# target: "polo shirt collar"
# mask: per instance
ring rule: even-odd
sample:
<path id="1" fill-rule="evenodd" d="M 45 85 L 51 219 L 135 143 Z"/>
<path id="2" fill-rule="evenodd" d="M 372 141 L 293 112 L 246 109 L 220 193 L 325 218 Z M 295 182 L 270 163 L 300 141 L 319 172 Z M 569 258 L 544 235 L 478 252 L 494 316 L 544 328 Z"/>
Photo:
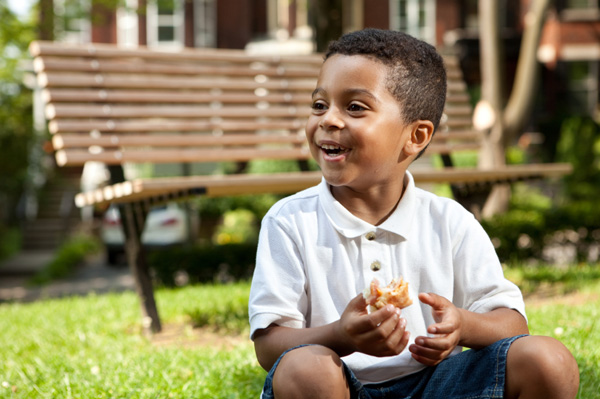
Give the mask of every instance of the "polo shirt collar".
<path id="1" fill-rule="evenodd" d="M 402 198 L 394 212 L 379 226 L 375 226 L 355 216 L 338 202 L 331 193 L 329 184 L 323 179 L 319 187 L 319 197 L 321 205 L 333 226 L 339 233 L 348 238 L 354 238 L 376 230 L 384 230 L 407 239 L 409 235 L 415 213 L 416 201 L 416 189 L 412 175 L 407 171 L 404 178 L 405 182 L 405 190 Z"/>

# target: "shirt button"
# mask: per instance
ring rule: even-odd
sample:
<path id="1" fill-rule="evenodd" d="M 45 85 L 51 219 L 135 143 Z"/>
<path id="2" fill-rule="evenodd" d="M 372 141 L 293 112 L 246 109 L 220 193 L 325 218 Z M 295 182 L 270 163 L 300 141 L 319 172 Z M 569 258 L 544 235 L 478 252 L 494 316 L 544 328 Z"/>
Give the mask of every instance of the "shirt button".
<path id="1" fill-rule="evenodd" d="M 379 261 L 375 261 L 373 262 L 372 262 L 370 267 L 372 271 L 379 271 L 381 268 L 382 267 L 380 262 Z"/>
<path id="2" fill-rule="evenodd" d="M 368 232 L 365 236 L 366 239 L 370 241 L 374 240 L 376 237 L 376 236 L 375 232 Z"/>

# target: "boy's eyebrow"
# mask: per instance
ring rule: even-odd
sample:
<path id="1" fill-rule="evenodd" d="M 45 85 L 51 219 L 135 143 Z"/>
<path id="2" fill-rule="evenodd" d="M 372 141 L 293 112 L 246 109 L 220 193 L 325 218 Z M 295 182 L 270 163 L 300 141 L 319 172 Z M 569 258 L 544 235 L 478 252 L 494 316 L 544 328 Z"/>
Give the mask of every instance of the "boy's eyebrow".
<path id="1" fill-rule="evenodd" d="M 353 95 L 360 94 L 365 95 L 369 97 L 373 100 L 379 102 L 378 98 L 369 91 L 365 89 L 355 88 L 348 88 L 350 89 L 346 89 L 342 92 L 346 95 Z M 319 87 L 318 87 L 312 92 L 312 96 L 313 98 L 318 94 L 320 94 L 325 93 L 325 90 Z"/>

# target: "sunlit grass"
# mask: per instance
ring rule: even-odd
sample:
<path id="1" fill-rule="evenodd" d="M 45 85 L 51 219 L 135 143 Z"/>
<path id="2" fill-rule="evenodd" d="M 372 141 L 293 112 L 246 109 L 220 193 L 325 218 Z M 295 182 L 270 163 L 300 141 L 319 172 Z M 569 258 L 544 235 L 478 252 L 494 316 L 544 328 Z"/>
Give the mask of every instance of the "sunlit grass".
<path id="1" fill-rule="evenodd" d="M 47 300 L 29 304 L 0 304 L 0 398 L 256 398 L 260 393 L 265 374 L 256 361 L 252 345 L 248 339 L 247 312 L 248 282 L 228 286 L 209 285 L 157 290 L 159 309 L 166 331 L 171 326 L 182 326 L 180 337 L 160 344 L 143 336 L 141 327 L 139 303 L 135 294 L 129 293 Z M 537 286 L 543 288 L 569 283 L 569 291 L 550 289 L 551 293 L 568 292 L 557 297 L 545 298 L 534 290 L 528 294 L 528 316 L 532 333 L 553 336 L 561 340 L 575 355 L 580 367 L 582 380 L 579 398 L 600 398 L 600 335 L 598 331 L 600 280 L 594 271 L 597 266 L 588 266 L 589 270 L 580 268 L 571 268 L 559 276 L 541 278 L 545 271 L 536 274 L 524 268 L 507 269 L 507 275 L 521 285 L 536 286 L 533 281 L 542 280 Z M 213 338 L 207 339 L 193 327 L 199 326 Z M 236 338 L 219 344 L 219 338 L 230 337 Z"/>

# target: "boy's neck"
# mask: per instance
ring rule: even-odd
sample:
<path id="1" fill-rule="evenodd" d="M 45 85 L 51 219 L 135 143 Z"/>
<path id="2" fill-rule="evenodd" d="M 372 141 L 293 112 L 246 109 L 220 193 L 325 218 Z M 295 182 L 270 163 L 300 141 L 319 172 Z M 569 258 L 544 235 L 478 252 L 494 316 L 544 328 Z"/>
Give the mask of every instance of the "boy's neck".
<path id="1" fill-rule="evenodd" d="M 376 226 L 382 224 L 395 210 L 404 193 L 406 185 L 406 177 L 399 181 L 399 184 L 369 187 L 367 190 L 359 191 L 346 186 L 330 186 L 330 190 L 335 199 L 356 217 Z"/>

